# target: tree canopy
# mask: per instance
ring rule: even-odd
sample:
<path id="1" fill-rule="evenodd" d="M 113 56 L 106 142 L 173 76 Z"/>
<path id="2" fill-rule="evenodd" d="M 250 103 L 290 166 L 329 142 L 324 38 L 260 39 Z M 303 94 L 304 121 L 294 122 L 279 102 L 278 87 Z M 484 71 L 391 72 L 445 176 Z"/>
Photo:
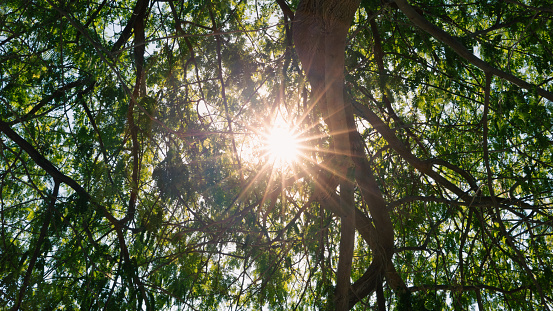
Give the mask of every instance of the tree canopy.
<path id="1" fill-rule="evenodd" d="M 553 0 L 428 1 L 400 0 L 277 0 L 273 1 L 163 0 L 109 1 L 3 0 L 0 7 L 0 310 L 337 310 L 551 310 L 553 302 Z M 288 139 L 271 147 L 274 135 Z"/>

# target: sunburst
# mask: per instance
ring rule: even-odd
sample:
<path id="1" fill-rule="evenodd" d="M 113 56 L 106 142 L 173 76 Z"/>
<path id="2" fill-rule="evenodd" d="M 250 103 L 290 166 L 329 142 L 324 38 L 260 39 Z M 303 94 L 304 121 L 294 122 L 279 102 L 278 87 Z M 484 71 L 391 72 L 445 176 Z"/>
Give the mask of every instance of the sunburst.
<path id="1" fill-rule="evenodd" d="M 302 147 L 298 134 L 293 131 L 293 129 L 285 124 L 274 124 L 264 136 L 263 142 L 265 151 L 271 163 L 276 167 L 284 168 L 285 167 L 290 166 L 297 162 L 299 159 Z"/>

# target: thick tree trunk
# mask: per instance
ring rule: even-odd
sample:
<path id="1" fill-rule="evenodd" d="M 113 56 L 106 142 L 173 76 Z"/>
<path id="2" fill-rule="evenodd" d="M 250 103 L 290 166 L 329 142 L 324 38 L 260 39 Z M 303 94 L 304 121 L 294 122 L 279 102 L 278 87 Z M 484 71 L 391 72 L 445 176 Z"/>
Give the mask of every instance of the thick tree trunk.
<path id="1" fill-rule="evenodd" d="M 354 181 L 354 164 L 352 158 L 352 145 L 350 141 L 350 133 L 355 130 L 353 120 L 352 109 L 346 106 L 343 96 L 344 74 L 344 56 L 346 44 L 347 33 L 359 4 L 358 0 L 339 1 L 335 0 L 329 1 L 308 1 L 299 2 L 294 21 L 293 32 L 296 49 L 312 88 L 312 105 L 318 105 L 329 128 L 332 139 L 337 161 L 333 172 L 340 180 L 340 206 L 343 213 L 341 217 L 341 234 L 335 303 L 337 310 L 349 310 L 350 277 L 354 247 L 355 229 Z"/>
<path id="2" fill-rule="evenodd" d="M 330 131 L 336 162 L 333 173 L 338 177 L 340 188 L 340 202 L 341 234 L 335 303 L 336 310 L 348 310 L 358 301 L 373 292 L 382 281 L 383 275 L 397 277 L 397 273 L 388 275 L 387 271 L 396 271 L 391 264 L 393 253 L 393 228 L 384 200 L 372 175 L 361 146 L 356 146 L 363 143 L 356 132 L 352 109 L 349 103 L 344 100 L 344 63 L 347 34 L 359 4 L 359 0 L 306 0 L 299 3 L 294 19 L 293 34 L 296 50 L 311 86 L 311 105 L 318 107 Z M 374 235 L 369 238 L 374 257 L 373 262 L 368 268 L 366 273 L 351 287 L 350 280 L 355 235 L 356 211 L 354 204 L 354 188 L 356 179 L 370 211 L 375 228 Z"/>

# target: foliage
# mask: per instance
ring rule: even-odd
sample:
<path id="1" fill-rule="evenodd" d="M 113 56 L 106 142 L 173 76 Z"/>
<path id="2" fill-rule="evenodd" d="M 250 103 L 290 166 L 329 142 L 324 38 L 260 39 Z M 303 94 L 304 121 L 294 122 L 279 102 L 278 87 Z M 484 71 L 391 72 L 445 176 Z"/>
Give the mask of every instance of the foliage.
<path id="1" fill-rule="evenodd" d="M 310 89 L 291 41 L 292 22 L 283 1 L 108 1 L 10 0 L 0 3 L 0 309 L 178 310 L 332 310 L 340 239 L 340 217 L 326 207 L 339 191 L 327 171 L 335 157 L 330 152 L 333 142 L 317 108 L 311 109 Z M 546 0 L 460 2 L 440 0 L 414 2 L 362 0 L 350 31 L 345 66 L 347 98 L 351 102 L 369 169 L 359 174 L 374 176 L 392 221 L 395 238 L 394 256 L 382 280 L 384 300 L 389 310 L 547 310 L 553 307 L 552 197 L 553 191 L 553 2 Z M 289 167 L 273 166 L 263 147 L 263 136 L 278 118 L 286 119 L 302 138 L 304 156 Z M 359 285 L 376 254 L 357 222 L 358 234 L 353 261 L 352 282 Z M 353 310 L 377 309 L 378 289 L 358 298 Z M 365 193 L 356 189 L 356 208 L 373 224 Z M 331 187 L 325 198 L 318 192 L 322 185 Z M 298 3 L 289 1 L 293 12 Z"/>

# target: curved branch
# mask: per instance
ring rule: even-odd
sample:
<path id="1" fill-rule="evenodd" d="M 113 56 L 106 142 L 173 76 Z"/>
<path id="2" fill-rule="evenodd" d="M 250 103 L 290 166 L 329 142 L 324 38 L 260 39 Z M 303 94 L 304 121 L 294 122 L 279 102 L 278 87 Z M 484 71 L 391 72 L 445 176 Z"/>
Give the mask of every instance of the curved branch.
<path id="1" fill-rule="evenodd" d="M 418 13 L 412 6 L 408 4 L 406 0 L 394 0 L 398 7 L 409 19 L 414 24 L 438 40 L 452 48 L 457 54 L 485 72 L 488 72 L 498 77 L 506 80 L 520 87 L 530 91 L 536 90 L 537 94 L 553 102 L 553 93 L 525 81 L 509 73 L 494 67 L 476 56 L 472 53 L 462 44 L 452 36 L 443 30 L 435 26 Z"/>
<path id="2" fill-rule="evenodd" d="M 412 166 L 421 172 L 427 175 L 465 201 L 471 201 L 472 197 L 432 169 L 432 164 L 426 161 L 423 161 L 419 159 L 399 140 L 392 129 L 380 119 L 380 117 L 367 107 L 357 102 L 353 102 L 353 105 L 359 115 L 360 116 L 368 121 L 380 134 L 396 152 Z"/>
<path id="3" fill-rule="evenodd" d="M 7 123 L 0 119 L 0 131 L 5 134 L 31 157 L 35 163 L 43 169 L 57 182 L 61 182 L 66 184 L 70 187 L 74 189 L 77 193 L 89 197 L 88 193 L 74 180 L 61 172 L 37 150 L 33 146 L 14 131 L 10 127 Z"/>
<path id="4" fill-rule="evenodd" d="M 292 20 L 294 19 L 294 13 L 288 5 L 285 0 L 276 0 L 277 3 L 283 12 L 285 16 Z"/>
<path id="5" fill-rule="evenodd" d="M 52 177 L 56 183 L 64 183 L 74 190 L 79 195 L 87 200 L 91 200 L 91 195 L 76 181 L 70 177 L 64 174 L 60 171 L 35 148 L 18 134 L 9 127 L 8 123 L 0 120 L 0 131 L 4 133 L 9 138 L 18 145 L 21 149 L 25 151 L 37 165 L 46 171 L 46 173 Z M 95 203 L 94 205 L 98 208 L 113 226 L 117 228 L 121 227 L 115 218 L 105 207 Z"/>

